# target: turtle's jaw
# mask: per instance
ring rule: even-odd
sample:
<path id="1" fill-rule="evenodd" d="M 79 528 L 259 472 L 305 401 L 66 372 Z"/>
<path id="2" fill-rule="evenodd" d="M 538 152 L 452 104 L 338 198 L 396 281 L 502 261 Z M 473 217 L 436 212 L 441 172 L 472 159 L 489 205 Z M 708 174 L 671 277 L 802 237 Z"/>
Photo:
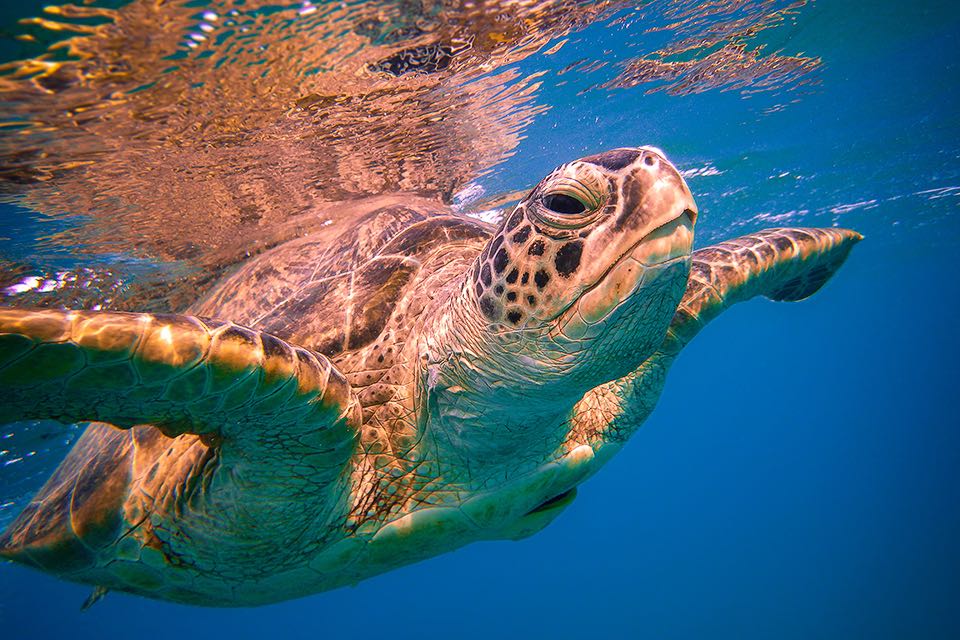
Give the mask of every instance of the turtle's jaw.
<path id="1" fill-rule="evenodd" d="M 696 211 L 688 206 L 678 215 L 657 226 L 634 245 L 628 254 L 630 258 L 646 267 L 653 267 L 679 257 L 689 255 L 692 249 Z M 608 280 L 608 275 L 602 282 Z"/>
<path id="2" fill-rule="evenodd" d="M 681 213 L 657 226 L 638 241 L 605 273 L 601 279 L 581 295 L 558 319 L 558 327 L 561 333 L 571 337 L 581 332 L 592 333 L 589 328 L 602 324 L 628 301 L 661 275 L 669 264 L 687 260 L 692 249 L 694 226 L 697 214 L 694 206 L 686 206 Z"/>

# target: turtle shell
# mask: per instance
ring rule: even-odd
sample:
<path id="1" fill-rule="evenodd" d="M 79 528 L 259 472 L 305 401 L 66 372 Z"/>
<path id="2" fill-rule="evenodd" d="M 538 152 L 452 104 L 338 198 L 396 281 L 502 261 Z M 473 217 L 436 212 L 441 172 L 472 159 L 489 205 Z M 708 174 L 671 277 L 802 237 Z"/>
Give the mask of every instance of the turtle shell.
<path id="1" fill-rule="evenodd" d="M 368 345 L 377 339 L 404 293 L 420 272 L 427 256 L 443 246 L 460 242 L 478 250 L 491 234 L 491 227 L 479 221 L 442 212 L 428 206 L 391 205 L 375 209 L 353 220 L 346 229 L 331 228 L 330 233 L 316 233 L 286 243 L 259 256 L 228 277 L 206 298 L 190 309 L 193 314 L 226 320 L 267 332 L 330 357 Z"/>

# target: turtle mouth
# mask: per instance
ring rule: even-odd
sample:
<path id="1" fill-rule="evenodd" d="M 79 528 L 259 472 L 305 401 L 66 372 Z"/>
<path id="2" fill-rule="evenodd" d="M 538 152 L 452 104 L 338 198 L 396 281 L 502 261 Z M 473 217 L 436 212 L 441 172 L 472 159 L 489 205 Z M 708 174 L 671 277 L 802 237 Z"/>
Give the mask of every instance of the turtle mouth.
<path id="1" fill-rule="evenodd" d="M 692 247 L 693 231 L 697 215 L 695 211 L 686 207 L 679 215 L 654 228 L 630 248 L 617 264 L 629 257 L 636 259 L 643 256 L 638 256 L 638 249 L 645 248 L 656 242 L 666 246 L 652 249 L 644 259 L 638 261 L 646 267 L 653 267 L 689 253 Z M 665 256 L 661 256 L 656 249 L 665 250 Z M 609 272 L 597 283 L 599 284 L 609 276 Z"/>
<path id="2" fill-rule="evenodd" d="M 685 208 L 680 214 L 655 227 L 629 247 L 624 252 L 598 280 L 583 293 L 585 294 L 603 285 L 617 270 L 623 263 L 632 259 L 638 262 L 645 267 L 655 267 L 678 257 L 689 253 L 692 246 L 692 236 L 697 214 L 693 209 Z M 652 242 L 659 242 L 662 248 L 667 248 L 666 255 L 659 255 L 654 251 L 641 250 L 648 246 Z"/>
<path id="3" fill-rule="evenodd" d="M 687 258 L 692 248 L 693 230 L 697 214 L 692 208 L 684 208 L 682 212 L 654 228 L 628 248 L 593 285 L 586 289 L 576 302 L 560 314 L 561 326 L 578 316 L 584 323 L 591 325 L 601 322 L 648 281 L 653 273 L 658 273 L 669 264 Z"/>

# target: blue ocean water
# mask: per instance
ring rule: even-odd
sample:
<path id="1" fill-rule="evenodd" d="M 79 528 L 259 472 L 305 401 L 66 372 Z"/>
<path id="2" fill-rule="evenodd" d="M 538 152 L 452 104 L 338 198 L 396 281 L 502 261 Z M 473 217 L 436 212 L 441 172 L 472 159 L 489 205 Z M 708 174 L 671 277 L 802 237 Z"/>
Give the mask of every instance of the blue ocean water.
<path id="1" fill-rule="evenodd" d="M 579 92 L 546 80 L 539 100 L 553 107 L 530 123 L 513 156 L 477 183 L 488 193 L 526 188 L 557 164 L 590 152 L 626 145 L 656 144 L 684 171 L 700 206 L 698 245 L 769 226 L 844 226 L 866 235 L 836 277 L 817 296 L 795 305 L 755 300 L 727 310 L 687 348 L 674 366 L 657 410 L 621 453 L 583 487 L 573 505 L 547 529 L 524 541 L 481 543 L 336 591 L 258 609 L 214 610 L 169 604 L 113 593 L 85 613 L 78 610 L 90 590 L 9 564 L 0 566 L 0 635 L 12 638 L 190 637 L 213 634 L 234 638 L 389 635 L 393 637 L 960 638 L 960 422 L 954 403 L 960 374 L 956 257 L 960 248 L 960 55 L 960 10 L 950 2 L 864 3 L 822 0 L 800 8 L 794 21 L 771 32 L 771 46 L 822 58 L 814 83 L 789 91 L 754 94 L 714 89 L 686 95 L 631 90 Z M 595 24 L 577 32 L 578 47 L 595 46 L 620 56 L 643 31 Z M 552 57 L 534 56 L 517 63 L 525 73 L 572 64 L 579 51 L 567 46 Z M 7 204 L 3 221 L 17 212 Z"/>

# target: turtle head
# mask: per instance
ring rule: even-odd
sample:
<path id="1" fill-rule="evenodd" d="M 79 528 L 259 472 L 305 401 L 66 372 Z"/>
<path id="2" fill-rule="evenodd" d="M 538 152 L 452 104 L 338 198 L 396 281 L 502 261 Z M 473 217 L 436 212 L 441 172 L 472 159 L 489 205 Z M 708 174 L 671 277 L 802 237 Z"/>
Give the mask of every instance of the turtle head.
<path id="1" fill-rule="evenodd" d="M 539 461 L 567 437 L 566 416 L 588 390 L 634 371 L 659 347 L 687 285 L 696 206 L 683 178 L 658 149 L 644 147 L 618 149 L 565 164 L 546 176 L 505 219 L 461 281 L 453 285 L 456 295 L 437 304 L 440 310 L 431 330 L 423 333 L 423 399 L 430 421 L 430 447 L 444 457 L 469 461 L 469 468 L 479 477 L 487 467 L 493 474 L 525 457 Z"/>
<path id="2" fill-rule="evenodd" d="M 617 149 L 562 165 L 542 180 L 504 221 L 474 266 L 472 292 L 489 331 L 507 341 L 519 335 L 518 349 L 536 370 L 525 372 L 545 384 L 551 379 L 571 383 L 580 391 L 628 373 L 646 359 L 660 343 L 686 286 L 697 207 L 681 175 L 657 148 L 643 147 Z"/>

